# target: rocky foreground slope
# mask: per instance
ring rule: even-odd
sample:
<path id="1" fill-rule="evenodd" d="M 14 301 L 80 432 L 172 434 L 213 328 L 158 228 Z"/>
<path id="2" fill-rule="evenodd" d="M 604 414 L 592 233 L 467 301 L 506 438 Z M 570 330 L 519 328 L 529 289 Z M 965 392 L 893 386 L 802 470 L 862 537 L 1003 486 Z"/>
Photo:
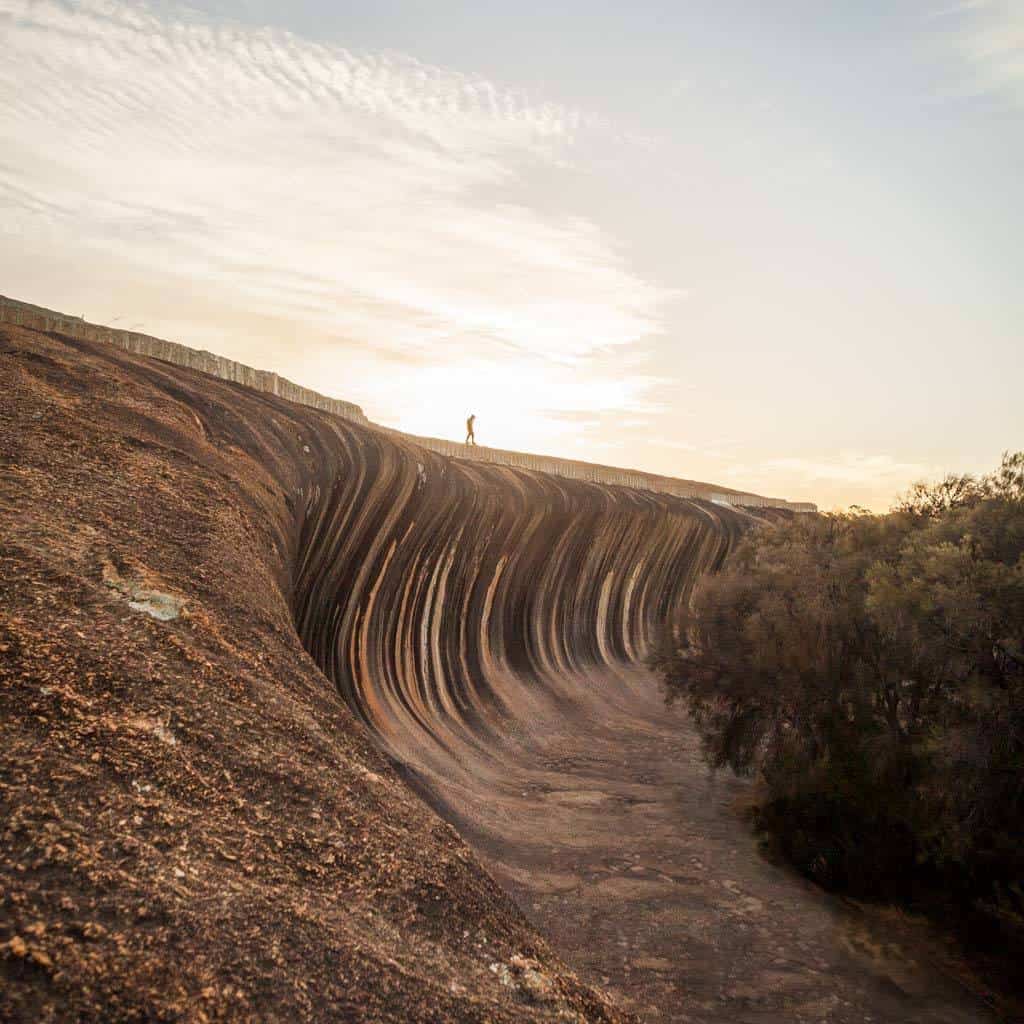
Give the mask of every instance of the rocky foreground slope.
<path id="1" fill-rule="evenodd" d="M 448 460 L 357 423 L 93 342 L 4 325 L 0 340 L 0 1018 L 23 1020 L 229 1019 L 422 1021 L 619 1020 L 622 1013 L 574 976 L 535 932 L 458 836 L 407 787 L 491 759 L 513 727 L 565 699 L 557 680 L 643 652 L 668 610 L 727 549 L 734 516 L 692 502 Z"/>

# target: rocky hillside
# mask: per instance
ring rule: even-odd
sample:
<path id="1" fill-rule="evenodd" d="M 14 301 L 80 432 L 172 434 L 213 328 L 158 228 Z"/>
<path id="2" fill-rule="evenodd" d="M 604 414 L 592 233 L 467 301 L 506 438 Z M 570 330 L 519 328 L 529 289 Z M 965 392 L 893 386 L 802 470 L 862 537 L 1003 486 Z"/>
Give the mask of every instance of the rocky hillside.
<path id="1" fill-rule="evenodd" d="M 685 499 L 555 478 L 528 471 L 452 460 L 368 426 L 94 341 L 0 325 L 0 1018 L 19 1020 L 121 1020 L 614 1021 L 624 1017 L 604 995 L 582 984 L 536 933 L 454 830 L 412 793 L 415 788 L 455 821 L 481 818 L 466 781 L 500 769 L 502 745 L 531 719 L 567 702 L 590 672 L 644 654 L 667 613 L 726 551 L 742 515 Z"/>

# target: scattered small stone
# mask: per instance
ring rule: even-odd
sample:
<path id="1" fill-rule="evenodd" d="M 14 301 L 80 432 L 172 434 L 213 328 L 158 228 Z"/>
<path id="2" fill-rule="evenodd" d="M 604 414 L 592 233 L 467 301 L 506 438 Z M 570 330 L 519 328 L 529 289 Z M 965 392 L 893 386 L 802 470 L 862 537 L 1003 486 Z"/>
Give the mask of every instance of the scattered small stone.
<path id="1" fill-rule="evenodd" d="M 129 607 L 134 610 L 143 612 L 160 621 L 171 621 L 183 614 L 186 602 L 184 598 L 146 587 L 135 581 L 122 578 L 114 566 L 107 562 L 103 570 L 103 575 L 106 585 L 117 592 L 128 601 Z"/>
<path id="2" fill-rule="evenodd" d="M 537 1003 L 546 1003 L 554 1001 L 559 997 L 553 981 L 544 973 L 539 961 L 515 953 L 510 959 L 508 965 L 500 962 L 492 962 L 489 966 L 489 970 L 496 975 L 502 985 L 514 989 L 529 1001 Z"/>
<path id="3" fill-rule="evenodd" d="M 160 621 L 170 621 L 178 618 L 184 605 L 184 600 L 163 592 L 147 590 L 136 590 L 133 594 L 134 599 L 128 602 L 130 609 L 143 612 Z"/>
<path id="4" fill-rule="evenodd" d="M 53 968 L 53 962 L 50 956 L 42 950 L 34 947 L 31 952 L 31 959 L 36 963 L 44 967 L 49 968 Z"/>

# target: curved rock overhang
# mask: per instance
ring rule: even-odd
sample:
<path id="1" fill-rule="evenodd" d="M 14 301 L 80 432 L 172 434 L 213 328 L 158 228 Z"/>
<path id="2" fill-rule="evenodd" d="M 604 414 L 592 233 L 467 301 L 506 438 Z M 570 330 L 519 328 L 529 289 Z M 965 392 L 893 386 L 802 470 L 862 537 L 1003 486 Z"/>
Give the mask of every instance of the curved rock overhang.
<path id="1" fill-rule="evenodd" d="M 729 506 L 729 501 L 776 509 L 792 504 L 704 484 L 590 464 L 458 445 L 373 426 L 357 405 L 322 396 L 278 376 L 166 340 L 108 327 L 0 296 L 0 321 L 158 359 L 288 401 L 289 415 L 302 421 L 300 448 L 279 430 L 274 438 L 260 437 L 260 420 L 221 421 L 213 430 L 247 434 L 254 453 L 270 463 L 277 445 L 291 452 L 289 474 L 276 467 L 297 532 L 290 584 L 296 627 L 305 647 L 375 736 L 403 761 L 417 760 L 433 746 L 451 753 L 458 742 L 489 742 L 502 719 L 522 711 L 524 694 L 508 692 L 512 681 L 533 691 L 565 691 L 565 681 L 597 665 L 641 661 L 685 602 L 695 580 L 718 565 L 750 513 Z"/>
<path id="2" fill-rule="evenodd" d="M 746 520 L 742 514 L 699 501 L 568 480 L 540 473 L 455 461 L 358 426 L 335 422 L 329 436 L 318 435 L 312 457 L 316 470 L 296 494 L 299 535 L 294 597 L 296 626 L 306 649 L 385 748 L 408 765 L 440 767 L 467 748 L 486 749 L 537 700 L 568 700 L 588 672 L 601 665 L 641 661 L 687 600 L 695 580 L 719 564 Z"/>
<path id="3" fill-rule="evenodd" d="M 454 835 L 414 799 L 365 740 L 369 735 L 451 819 L 485 828 L 501 813 L 502 759 L 540 723 L 571 723 L 574 706 L 595 715 L 618 683 L 604 671 L 642 659 L 700 576 L 720 563 L 748 516 L 710 503 L 442 456 L 392 433 L 94 341 L 6 326 L 0 329 L 3 619 L 0 652 L 4 832 L 0 860 L 5 907 L 0 1012 L 75 1020 L 243 1018 L 272 1010 L 284 1020 L 623 1020 L 609 1003 L 574 979 Z M 539 1005 L 523 985 L 536 964 L 550 990 Z"/>

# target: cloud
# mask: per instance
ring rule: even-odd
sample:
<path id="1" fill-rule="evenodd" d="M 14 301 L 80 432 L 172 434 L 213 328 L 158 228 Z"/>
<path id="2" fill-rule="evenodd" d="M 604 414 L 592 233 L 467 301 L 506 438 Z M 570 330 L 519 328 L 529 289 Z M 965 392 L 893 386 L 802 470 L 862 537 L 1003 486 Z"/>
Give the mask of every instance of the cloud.
<path id="1" fill-rule="evenodd" d="M 190 309 L 216 305 L 274 326 L 291 324 L 304 343 L 279 352 L 276 368 L 368 404 L 370 413 L 419 430 L 439 422 L 430 393 L 456 398 L 450 380 L 500 403 L 514 396 L 526 416 L 506 415 L 511 427 L 550 408 L 611 411 L 641 409 L 652 381 L 639 372 L 614 373 L 604 355 L 616 349 L 642 363 L 643 342 L 661 329 L 661 308 L 671 295 L 629 269 L 611 238 L 588 216 L 543 212 L 528 200 L 535 181 L 567 170 L 574 139 L 606 128 L 587 113 L 399 54 L 357 52 L 278 31 L 213 21 L 179 6 L 91 0 L 69 5 L 48 0 L 0 0 L 4 56 L 0 71 L 0 239 L 74 248 L 80 261 L 126 262 L 142 289 L 179 295 L 177 316 L 166 322 L 186 331 Z M 241 338 L 224 339 L 236 356 Z M 420 396 L 410 416 L 409 395 Z"/>
<path id="2" fill-rule="evenodd" d="M 696 445 L 687 441 L 668 439 L 656 439 L 652 442 L 660 447 L 673 449 L 690 452 L 694 452 L 698 450 Z"/>
<path id="3" fill-rule="evenodd" d="M 845 508 L 852 503 L 877 510 L 889 507 L 894 496 L 903 492 L 917 480 L 938 478 L 944 469 L 934 464 L 904 460 L 886 453 L 868 453 L 853 451 L 840 451 L 812 456 L 792 456 L 741 461 L 737 459 L 718 471 L 736 487 L 757 492 L 816 502 L 822 507 Z M 729 456 L 722 452 L 723 460 Z"/>
<path id="4" fill-rule="evenodd" d="M 1016 107 L 1024 106 L 1024 7 L 1015 0 L 966 0 L 935 13 L 946 25 L 944 39 L 947 51 L 957 58 L 965 70 L 958 77 L 956 93 L 963 96 L 986 96 L 1007 102 Z"/>
<path id="5" fill-rule="evenodd" d="M 832 482 L 888 486 L 894 481 L 907 481 L 936 475 L 936 468 L 922 463 L 902 462 L 887 454 L 866 454 L 851 452 L 838 453 L 834 458 L 814 459 L 799 457 L 787 457 L 767 460 L 758 467 L 735 465 L 726 470 L 730 476 L 742 476 L 765 471 L 783 474 L 812 483 L 819 482 Z"/>

